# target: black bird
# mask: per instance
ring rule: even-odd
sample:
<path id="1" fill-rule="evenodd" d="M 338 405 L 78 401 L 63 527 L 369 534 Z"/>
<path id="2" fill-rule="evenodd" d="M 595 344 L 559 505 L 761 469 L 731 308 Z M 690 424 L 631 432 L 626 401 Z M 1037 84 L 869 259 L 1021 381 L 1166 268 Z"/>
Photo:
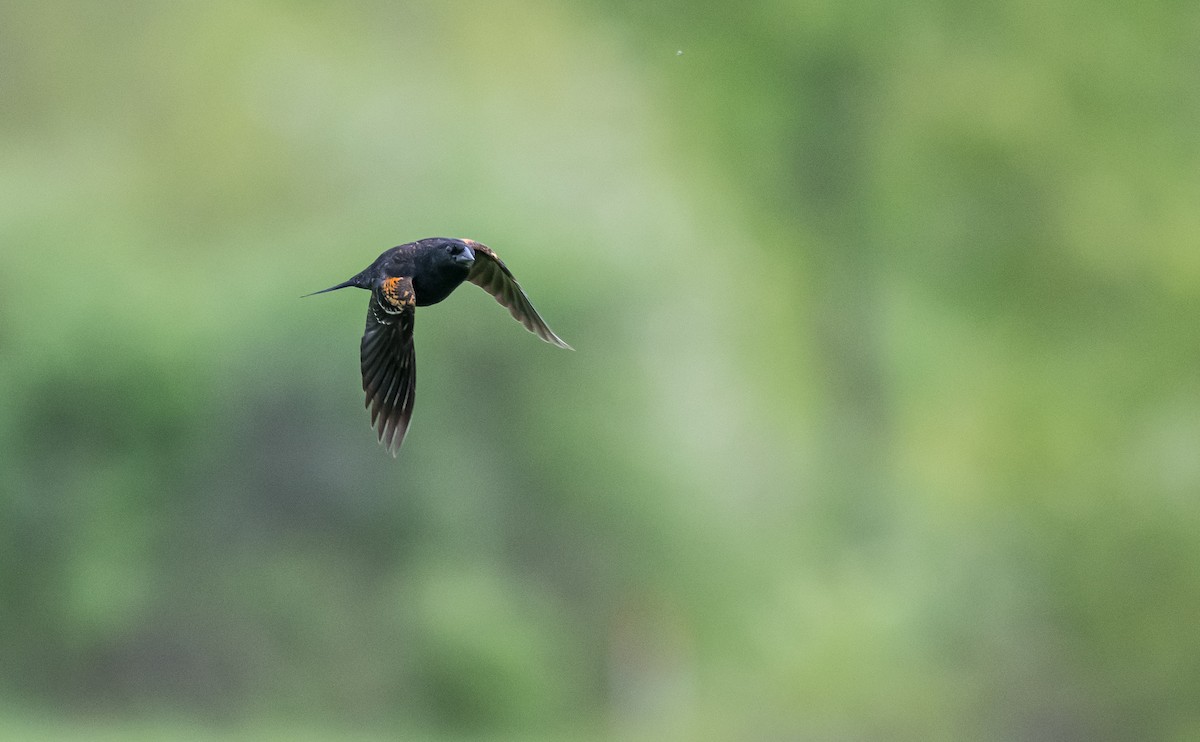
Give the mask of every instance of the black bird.
<path id="1" fill-rule="evenodd" d="M 380 441 L 395 456 L 403 441 L 412 416 L 415 386 L 415 367 L 413 334 L 415 307 L 435 304 L 445 299 L 466 279 L 489 293 L 529 330 L 545 341 L 564 349 L 572 348 L 553 332 L 536 311 L 510 271 L 492 249 L 473 240 L 435 237 L 397 246 L 382 253 L 371 265 L 349 280 L 308 296 L 348 287 L 357 287 L 371 291 L 365 331 L 360 346 L 361 369 L 367 406 L 371 412 L 371 421 Z"/>

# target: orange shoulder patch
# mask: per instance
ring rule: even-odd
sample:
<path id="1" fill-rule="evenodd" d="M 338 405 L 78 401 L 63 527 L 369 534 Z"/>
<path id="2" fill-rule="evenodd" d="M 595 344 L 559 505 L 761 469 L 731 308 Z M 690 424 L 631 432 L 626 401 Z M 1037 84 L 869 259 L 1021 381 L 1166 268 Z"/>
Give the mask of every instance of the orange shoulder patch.
<path id="1" fill-rule="evenodd" d="M 412 284 L 410 279 L 402 277 L 392 277 L 384 280 L 381 289 L 381 293 L 385 300 L 395 307 L 402 308 L 415 306 L 415 295 L 412 289 Z"/>

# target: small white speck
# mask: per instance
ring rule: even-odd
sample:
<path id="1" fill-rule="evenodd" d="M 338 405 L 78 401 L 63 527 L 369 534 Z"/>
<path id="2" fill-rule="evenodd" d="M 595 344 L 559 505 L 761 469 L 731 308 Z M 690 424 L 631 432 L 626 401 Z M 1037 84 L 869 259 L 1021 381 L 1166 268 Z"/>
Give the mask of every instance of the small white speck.
<path id="1" fill-rule="evenodd" d="M 680 56 L 683 54 L 683 50 L 677 50 L 676 55 L 676 56 Z"/>

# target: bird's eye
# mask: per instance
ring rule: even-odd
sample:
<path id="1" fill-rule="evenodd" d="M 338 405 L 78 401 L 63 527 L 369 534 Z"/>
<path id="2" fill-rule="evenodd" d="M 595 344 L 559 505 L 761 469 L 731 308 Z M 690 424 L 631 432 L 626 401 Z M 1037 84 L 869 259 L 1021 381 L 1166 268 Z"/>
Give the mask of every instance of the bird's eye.
<path id="1" fill-rule="evenodd" d="M 463 249 L 461 245 L 455 244 L 449 244 L 448 247 L 449 253 L 452 255 L 457 255 L 462 253 Z"/>

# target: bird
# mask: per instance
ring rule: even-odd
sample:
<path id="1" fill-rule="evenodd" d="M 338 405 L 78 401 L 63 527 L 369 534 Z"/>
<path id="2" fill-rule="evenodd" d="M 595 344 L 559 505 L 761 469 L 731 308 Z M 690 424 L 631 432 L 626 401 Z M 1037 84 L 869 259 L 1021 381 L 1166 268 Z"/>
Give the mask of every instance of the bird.
<path id="1" fill-rule="evenodd" d="M 387 249 L 365 269 L 346 281 L 305 296 L 311 296 L 350 287 L 365 289 L 371 293 L 365 327 L 360 346 L 360 361 L 363 387 L 372 425 L 380 442 L 395 458 L 406 436 L 413 413 L 415 390 L 414 316 L 416 308 L 436 304 L 444 300 L 464 281 L 475 284 L 490 294 L 528 330 L 550 344 L 569 350 L 574 349 L 554 333 L 538 313 L 511 272 L 493 249 L 472 239 L 431 237 Z"/>

